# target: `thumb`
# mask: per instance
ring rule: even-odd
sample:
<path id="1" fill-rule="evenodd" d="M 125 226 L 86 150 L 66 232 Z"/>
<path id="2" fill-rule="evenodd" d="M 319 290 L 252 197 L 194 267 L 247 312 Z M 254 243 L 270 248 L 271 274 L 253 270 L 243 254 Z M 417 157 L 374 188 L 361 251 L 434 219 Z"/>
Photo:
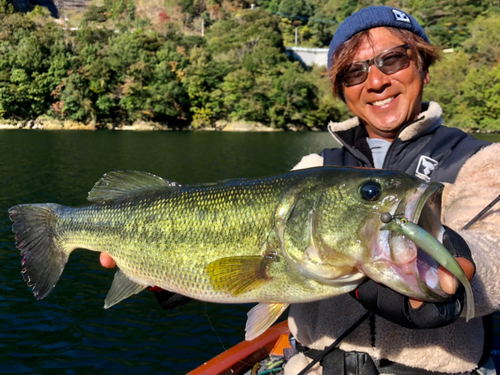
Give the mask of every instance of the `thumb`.
<path id="1" fill-rule="evenodd" d="M 455 293 L 459 285 L 459 283 L 455 276 L 454 276 L 447 270 L 443 267 L 439 265 L 438 272 L 438 276 L 441 287 L 446 293 L 451 295 Z M 468 259 L 457 257 L 456 260 L 462 268 L 465 274 L 470 281 L 474 273 L 474 265 Z"/>
<path id="2" fill-rule="evenodd" d="M 108 268 L 114 268 L 116 265 L 116 263 L 110 255 L 106 253 L 101 253 L 100 256 L 100 262 L 103 267 Z"/>

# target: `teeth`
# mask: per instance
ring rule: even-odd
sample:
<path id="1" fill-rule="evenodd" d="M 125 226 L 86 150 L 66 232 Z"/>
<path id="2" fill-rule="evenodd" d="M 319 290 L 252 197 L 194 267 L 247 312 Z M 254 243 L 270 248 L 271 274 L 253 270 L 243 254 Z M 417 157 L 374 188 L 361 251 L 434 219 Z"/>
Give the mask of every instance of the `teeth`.
<path id="1" fill-rule="evenodd" d="M 376 106 L 379 107 L 377 106 L 382 106 L 391 102 L 395 97 L 393 96 L 394 97 L 390 97 L 384 100 L 378 101 L 373 102 L 372 105 Z"/>

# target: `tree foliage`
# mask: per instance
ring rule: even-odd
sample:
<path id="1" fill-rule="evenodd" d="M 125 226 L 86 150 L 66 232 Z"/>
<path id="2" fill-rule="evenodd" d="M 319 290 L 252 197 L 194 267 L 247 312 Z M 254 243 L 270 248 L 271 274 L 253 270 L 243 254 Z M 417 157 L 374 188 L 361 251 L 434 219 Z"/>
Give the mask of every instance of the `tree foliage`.
<path id="1" fill-rule="evenodd" d="M 90 5 L 83 14 L 71 21 L 76 30 L 64 29 L 42 8 L 36 7 L 27 13 L 16 12 L 9 0 L 0 1 L 0 118 L 25 121 L 41 116 L 95 123 L 100 126 L 146 120 L 182 127 L 212 127 L 220 120 L 241 120 L 259 122 L 276 128 L 299 127 L 325 127 L 329 120 L 340 121 L 350 116 L 345 105 L 332 97 L 330 83 L 324 68 L 308 68 L 289 60 L 283 46 L 293 44 L 296 28 L 302 46 L 326 47 L 339 24 L 354 11 L 372 4 L 393 5 L 411 13 L 423 24 L 433 44 L 442 48 L 453 48 L 453 52 L 444 54 L 440 62 L 431 68 L 431 83 L 426 87 L 424 99 L 438 101 L 442 106 L 447 124 L 467 129 L 500 130 L 500 38 L 497 32 L 500 26 L 499 3 L 483 0 L 443 0 L 439 2 L 427 0 L 272 0 L 237 0 L 230 2 L 219 0 L 136 0 L 104 1 L 98 5 Z M 204 36 L 200 36 L 203 19 Z"/>

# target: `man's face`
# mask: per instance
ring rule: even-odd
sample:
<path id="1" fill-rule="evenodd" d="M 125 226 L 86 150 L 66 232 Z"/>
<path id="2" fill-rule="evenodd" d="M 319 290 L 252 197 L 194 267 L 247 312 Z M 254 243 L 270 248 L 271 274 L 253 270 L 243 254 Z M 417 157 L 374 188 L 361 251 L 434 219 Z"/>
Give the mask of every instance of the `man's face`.
<path id="1" fill-rule="evenodd" d="M 355 116 L 359 117 L 365 125 L 370 138 L 381 138 L 391 141 L 396 137 L 399 130 L 402 125 L 417 118 L 421 110 L 423 85 L 429 82 L 428 72 L 421 76 L 413 60 L 412 51 L 408 50 L 410 62 L 406 68 L 388 75 L 384 74 L 375 66 L 371 64 L 367 79 L 363 83 L 348 87 L 343 84 L 344 95 L 346 103 Z M 355 55 L 353 62 L 367 60 L 389 49 L 406 44 L 385 27 L 370 29 L 370 40 L 364 38 Z"/>

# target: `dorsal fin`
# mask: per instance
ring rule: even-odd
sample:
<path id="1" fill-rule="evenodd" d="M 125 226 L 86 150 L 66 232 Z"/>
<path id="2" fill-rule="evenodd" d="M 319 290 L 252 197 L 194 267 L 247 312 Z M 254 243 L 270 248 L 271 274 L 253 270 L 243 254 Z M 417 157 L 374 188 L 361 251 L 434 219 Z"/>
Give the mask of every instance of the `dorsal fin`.
<path id="1" fill-rule="evenodd" d="M 172 182 L 147 172 L 137 171 L 131 171 L 116 171 L 105 174 L 94 186 L 88 195 L 88 201 L 95 203 L 111 203 L 124 196 L 133 193 L 141 192 L 154 189 L 169 187 L 176 188 L 182 185 Z"/>

